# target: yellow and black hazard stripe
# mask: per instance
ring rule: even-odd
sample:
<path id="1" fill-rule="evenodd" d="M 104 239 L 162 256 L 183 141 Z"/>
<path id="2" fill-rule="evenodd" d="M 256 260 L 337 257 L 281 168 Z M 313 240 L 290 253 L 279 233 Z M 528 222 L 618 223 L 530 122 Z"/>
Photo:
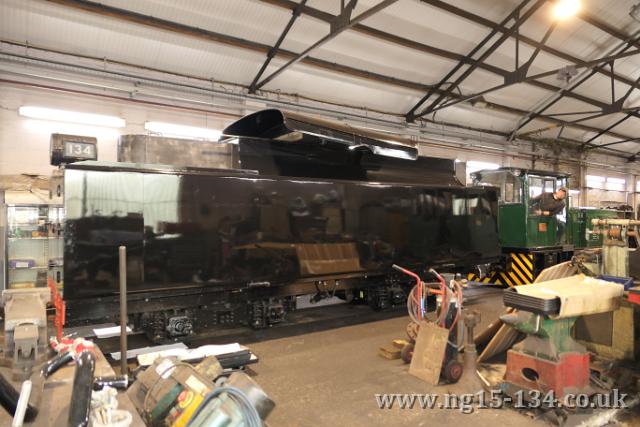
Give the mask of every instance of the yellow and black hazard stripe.
<path id="1" fill-rule="evenodd" d="M 528 284 L 533 283 L 534 278 L 533 261 L 533 254 L 529 253 L 510 253 L 511 262 L 510 265 L 511 267 L 509 273 L 513 273 L 513 278 L 520 284 Z"/>
<path id="2" fill-rule="evenodd" d="M 467 280 L 470 281 L 479 283 L 483 283 L 488 284 L 493 282 L 491 280 L 492 276 L 491 274 L 481 278 L 477 275 L 473 273 L 469 273 L 467 276 Z"/>
<path id="3" fill-rule="evenodd" d="M 512 287 L 533 283 L 533 254 L 521 253 L 510 253 L 510 268 L 506 271 L 495 271 L 491 272 L 484 277 L 480 277 L 473 273 L 467 274 L 467 280 L 480 283 L 490 283 Z"/>

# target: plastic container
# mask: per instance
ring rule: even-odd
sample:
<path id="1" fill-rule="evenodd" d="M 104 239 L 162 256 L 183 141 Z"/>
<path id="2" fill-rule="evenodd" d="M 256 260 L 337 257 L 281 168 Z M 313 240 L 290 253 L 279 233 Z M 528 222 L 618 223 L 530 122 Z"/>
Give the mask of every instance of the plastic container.
<path id="1" fill-rule="evenodd" d="M 607 281 L 624 285 L 624 287 L 625 291 L 634 286 L 634 282 L 633 278 L 627 277 L 620 277 L 604 275 L 602 275 L 598 276 L 598 280 L 599 279 Z"/>

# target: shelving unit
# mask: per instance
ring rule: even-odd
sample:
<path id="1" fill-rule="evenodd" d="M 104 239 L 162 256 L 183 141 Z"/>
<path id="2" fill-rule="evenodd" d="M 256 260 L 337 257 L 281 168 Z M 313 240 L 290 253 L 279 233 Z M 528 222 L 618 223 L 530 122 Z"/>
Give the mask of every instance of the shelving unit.
<path id="1" fill-rule="evenodd" d="M 64 209 L 61 205 L 38 204 L 16 204 L 6 203 L 4 216 L 6 220 L 5 230 L 6 264 L 6 282 L 5 289 L 33 287 L 46 284 L 48 278 L 52 278 L 61 289 L 63 282 L 63 240 L 62 235 L 64 215 Z"/>

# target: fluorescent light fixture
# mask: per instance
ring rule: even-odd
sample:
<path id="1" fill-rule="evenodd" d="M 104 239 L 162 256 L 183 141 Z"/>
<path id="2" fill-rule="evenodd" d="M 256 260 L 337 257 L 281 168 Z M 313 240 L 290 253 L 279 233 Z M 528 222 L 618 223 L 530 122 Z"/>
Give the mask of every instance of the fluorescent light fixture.
<path id="1" fill-rule="evenodd" d="M 111 139 L 115 141 L 121 134 L 119 129 L 105 127 L 85 125 L 52 121 L 37 119 L 25 119 L 22 125 L 29 133 L 41 135 L 45 135 L 48 139 L 52 133 L 59 133 L 73 135 L 93 136 L 99 139 Z"/>
<path id="2" fill-rule="evenodd" d="M 478 171 L 483 170 L 495 170 L 499 168 L 501 166 L 498 164 L 488 162 L 476 161 L 468 161 L 467 164 L 467 172 L 469 173 Z"/>
<path id="3" fill-rule="evenodd" d="M 126 124 L 125 120 L 118 117 L 80 112 L 41 107 L 31 106 L 21 106 L 18 110 L 19 115 L 35 119 L 55 121 L 105 127 L 124 127 Z"/>
<path id="4" fill-rule="evenodd" d="M 148 131 L 160 134 L 169 137 L 218 141 L 222 133 L 220 130 L 198 127 L 151 121 L 149 122 L 145 122 L 144 127 Z"/>
<path id="5" fill-rule="evenodd" d="M 581 8 L 580 0 L 558 0 L 555 5 L 553 9 L 553 14 L 556 19 L 560 20 L 564 20 L 574 16 L 578 13 Z"/>

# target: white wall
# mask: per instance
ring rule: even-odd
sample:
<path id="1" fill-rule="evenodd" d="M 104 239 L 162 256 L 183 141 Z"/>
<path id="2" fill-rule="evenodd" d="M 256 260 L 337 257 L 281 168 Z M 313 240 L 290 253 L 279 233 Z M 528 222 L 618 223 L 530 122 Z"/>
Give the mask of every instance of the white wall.
<path id="1" fill-rule="evenodd" d="M 117 138 L 122 134 L 145 134 L 144 121 L 159 121 L 217 129 L 221 129 L 232 120 L 225 119 L 199 112 L 191 112 L 118 101 L 111 101 L 100 98 L 72 95 L 42 90 L 17 88 L 0 84 L 0 175 L 30 174 L 49 175 L 53 168 L 49 163 L 49 142 L 51 133 L 61 133 L 93 136 L 98 139 L 98 155 L 100 160 L 116 161 Z M 30 119 L 18 115 L 18 108 L 24 105 L 30 105 L 117 116 L 126 120 L 127 124 L 125 128 L 106 128 Z"/>

